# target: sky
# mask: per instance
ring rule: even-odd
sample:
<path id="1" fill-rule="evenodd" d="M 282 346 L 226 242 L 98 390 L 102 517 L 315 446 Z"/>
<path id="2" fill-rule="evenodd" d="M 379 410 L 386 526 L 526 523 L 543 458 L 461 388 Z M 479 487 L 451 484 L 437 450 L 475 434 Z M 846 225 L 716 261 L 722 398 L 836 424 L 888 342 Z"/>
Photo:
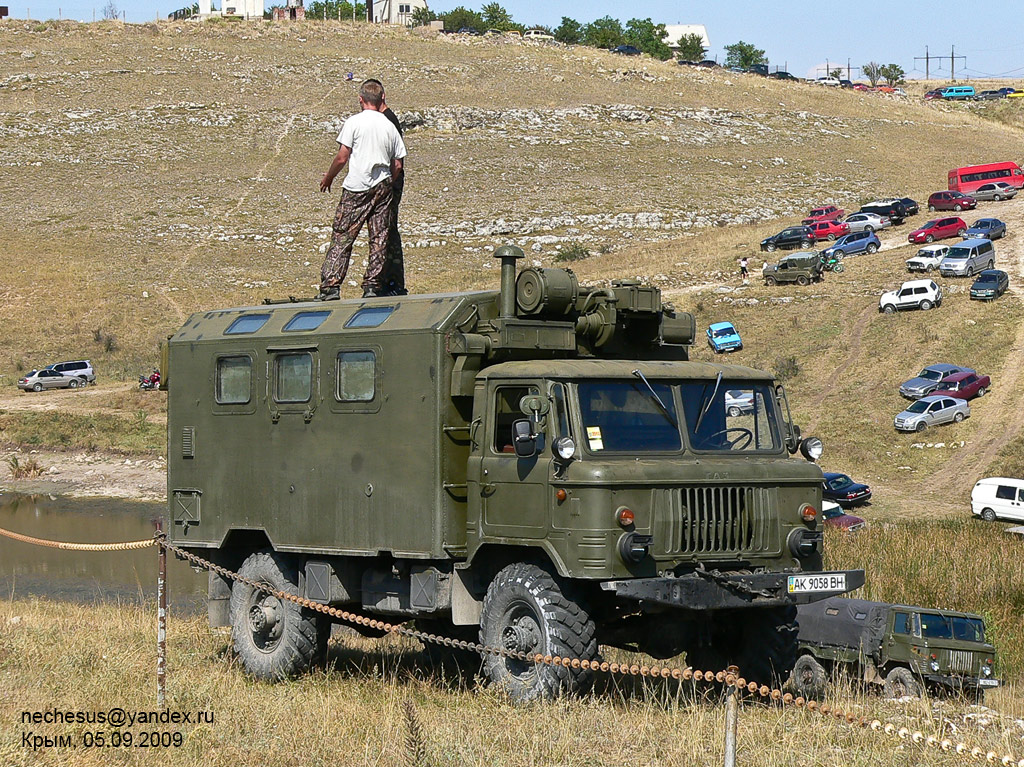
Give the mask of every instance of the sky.
<path id="1" fill-rule="evenodd" d="M 742 40 L 765 50 L 772 70 L 779 66 L 800 77 L 823 76 L 825 67 L 851 64 L 853 79 L 858 79 L 857 66 L 869 61 L 900 64 L 912 79 L 925 77 L 925 53 L 946 58 L 931 61 L 931 76 L 949 78 L 951 47 L 956 53 L 955 70 L 957 80 L 994 76 L 1024 79 L 1024 15 L 1017 0 L 934 0 L 926 5 L 902 0 L 841 5 L 809 0 L 765 1 L 714 0 L 687 3 L 649 0 L 639 7 L 603 0 L 588 2 L 552 3 L 548 0 L 499 0 L 518 23 L 557 26 L 564 15 L 585 23 L 607 15 L 625 21 L 636 16 L 664 23 L 705 24 L 712 46 L 708 56 L 724 61 L 723 46 Z M 102 17 L 107 0 L 2 0 L 13 18 L 65 18 L 87 21 Z M 113 0 L 129 22 L 146 22 L 190 4 L 192 0 Z M 433 10 L 440 12 L 461 5 L 478 10 L 485 0 L 427 0 Z"/>

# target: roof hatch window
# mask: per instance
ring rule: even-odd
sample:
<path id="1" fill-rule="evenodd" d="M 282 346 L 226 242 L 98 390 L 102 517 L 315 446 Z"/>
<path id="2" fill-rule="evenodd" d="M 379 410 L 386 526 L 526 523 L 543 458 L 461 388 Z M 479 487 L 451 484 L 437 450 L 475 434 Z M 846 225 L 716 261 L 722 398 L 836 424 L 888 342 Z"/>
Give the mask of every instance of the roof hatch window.
<path id="1" fill-rule="evenodd" d="M 358 311 L 345 323 L 344 328 L 374 328 L 379 326 L 384 323 L 395 310 L 396 306 L 385 306 L 383 307 L 377 307 L 365 308 Z"/>
<path id="2" fill-rule="evenodd" d="M 308 311 L 300 312 L 293 316 L 284 326 L 283 331 L 287 332 L 310 331 L 317 330 L 330 314 L 330 310 L 322 310 L 320 311 Z"/>
<path id="3" fill-rule="evenodd" d="M 252 314 L 239 317 L 225 330 L 225 334 L 249 334 L 254 333 L 261 329 L 270 318 L 271 314 Z"/>

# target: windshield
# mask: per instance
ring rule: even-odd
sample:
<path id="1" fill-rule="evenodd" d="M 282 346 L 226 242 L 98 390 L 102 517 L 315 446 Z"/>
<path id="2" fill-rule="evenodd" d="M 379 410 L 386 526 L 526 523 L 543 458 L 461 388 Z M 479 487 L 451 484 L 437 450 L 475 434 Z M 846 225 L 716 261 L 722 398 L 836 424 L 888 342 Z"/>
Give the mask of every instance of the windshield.
<path id="1" fill-rule="evenodd" d="M 921 613 L 921 626 L 922 636 L 926 638 L 943 639 L 953 639 L 963 641 L 984 642 L 984 625 L 981 619 L 926 613 Z"/>
<path id="2" fill-rule="evenodd" d="M 735 330 L 731 327 L 727 328 L 723 328 L 719 329 L 713 331 L 713 336 L 717 338 L 722 337 L 726 337 L 731 336 L 736 334 Z"/>
<path id="3" fill-rule="evenodd" d="M 829 483 L 830 489 L 838 490 L 849 486 L 853 484 L 852 480 L 848 477 L 844 475 L 840 475 L 832 479 Z"/>
<path id="4" fill-rule="evenodd" d="M 976 229 L 982 229 L 991 227 L 991 221 L 984 219 L 974 222 L 971 228 Z"/>
<path id="5" fill-rule="evenodd" d="M 677 452 L 684 448 L 680 426 L 685 428 L 691 449 L 702 451 L 729 452 L 777 451 L 782 443 L 771 383 L 709 379 L 700 381 L 667 382 L 650 380 L 650 390 L 645 381 L 582 381 L 576 387 L 583 432 L 589 452 Z M 677 408 L 681 399 L 683 412 L 681 418 Z"/>
<path id="6" fill-rule="evenodd" d="M 589 449 L 593 452 L 603 451 L 618 452 L 654 452 L 677 451 L 682 447 L 672 387 L 664 383 L 652 382 L 650 390 L 643 381 L 632 382 L 588 382 L 578 384 L 578 394 L 583 428 Z"/>
<path id="7" fill-rule="evenodd" d="M 982 273 L 976 280 L 976 282 L 981 283 L 997 282 L 997 276 L 993 274 L 986 273 Z"/>
<path id="8" fill-rule="evenodd" d="M 952 381 L 946 381 L 941 383 L 936 387 L 936 391 L 953 391 L 957 390 L 958 382 Z"/>
<path id="9" fill-rule="evenodd" d="M 965 259 L 969 257 L 971 252 L 969 248 L 954 246 L 947 252 L 946 257 L 951 260 L 961 259 Z"/>
<path id="10" fill-rule="evenodd" d="M 823 515 L 825 519 L 835 519 L 841 517 L 845 515 L 841 508 L 829 508 L 823 510 Z"/>
<path id="11" fill-rule="evenodd" d="M 911 404 L 905 411 L 908 412 L 918 414 L 926 412 L 929 403 L 918 400 Z"/>
<path id="12" fill-rule="evenodd" d="M 924 368 L 917 376 L 931 381 L 938 381 L 942 379 L 942 375 L 939 371 L 927 368 Z"/>

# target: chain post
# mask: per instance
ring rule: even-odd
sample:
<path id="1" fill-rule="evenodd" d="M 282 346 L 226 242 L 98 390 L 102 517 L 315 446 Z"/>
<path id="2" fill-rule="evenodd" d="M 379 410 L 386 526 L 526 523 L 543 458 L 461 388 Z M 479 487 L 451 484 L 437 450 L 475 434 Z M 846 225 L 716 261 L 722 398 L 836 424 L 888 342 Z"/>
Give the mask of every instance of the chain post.
<path id="1" fill-rule="evenodd" d="M 167 551 L 165 545 L 158 545 L 158 569 L 157 590 L 158 594 L 157 637 L 157 706 L 161 708 L 165 707 L 166 671 L 166 627 L 167 605 L 166 580 L 167 570 Z M 162 544 L 164 536 L 162 519 L 157 519 L 155 523 L 157 540 Z"/>
<path id="2" fill-rule="evenodd" d="M 733 683 L 728 685 L 726 693 L 725 710 L 725 744 L 724 767 L 735 767 L 736 763 L 737 732 L 738 720 L 738 694 L 737 685 Z M 727 673 L 735 678 L 739 673 L 738 666 L 728 666 Z"/>

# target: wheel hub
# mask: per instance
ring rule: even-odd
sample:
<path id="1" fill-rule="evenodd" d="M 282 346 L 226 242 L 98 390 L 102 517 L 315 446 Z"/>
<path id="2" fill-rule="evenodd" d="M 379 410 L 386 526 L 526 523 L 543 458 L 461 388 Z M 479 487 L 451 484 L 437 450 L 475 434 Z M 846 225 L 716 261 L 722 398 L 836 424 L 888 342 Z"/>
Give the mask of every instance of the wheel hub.
<path id="1" fill-rule="evenodd" d="M 269 646 L 275 644 L 282 634 L 282 625 L 280 611 L 280 604 L 276 598 L 267 596 L 251 606 L 248 615 L 249 628 L 257 645 L 265 649 Z"/>
<path id="2" fill-rule="evenodd" d="M 502 642 L 504 649 L 513 652 L 530 652 L 536 650 L 539 644 L 539 630 L 535 621 L 529 617 L 519 617 L 502 630 Z"/>

